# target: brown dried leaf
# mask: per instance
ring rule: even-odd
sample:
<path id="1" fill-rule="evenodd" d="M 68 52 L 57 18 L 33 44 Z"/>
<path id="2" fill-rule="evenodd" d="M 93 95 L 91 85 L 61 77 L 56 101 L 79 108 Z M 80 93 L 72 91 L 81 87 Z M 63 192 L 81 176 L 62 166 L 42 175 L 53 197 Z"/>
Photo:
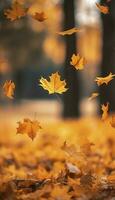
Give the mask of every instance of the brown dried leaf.
<path id="1" fill-rule="evenodd" d="M 67 174 L 70 178 L 79 178 L 81 175 L 81 170 L 76 166 L 71 163 L 67 162 L 66 164 Z"/>
<path id="2" fill-rule="evenodd" d="M 93 186 L 95 178 L 94 177 L 91 172 L 89 172 L 81 176 L 80 181 L 80 182 L 83 187 L 87 187 L 88 188 Z"/>

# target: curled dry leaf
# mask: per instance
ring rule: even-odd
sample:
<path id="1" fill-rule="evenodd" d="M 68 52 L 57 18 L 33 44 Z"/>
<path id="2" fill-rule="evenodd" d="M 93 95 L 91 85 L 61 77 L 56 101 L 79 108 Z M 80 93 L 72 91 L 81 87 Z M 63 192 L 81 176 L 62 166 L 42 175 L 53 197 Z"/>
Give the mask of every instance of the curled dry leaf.
<path id="1" fill-rule="evenodd" d="M 67 162 L 66 164 L 67 174 L 70 178 L 79 178 L 81 175 L 81 171 L 77 166 L 72 164 L 72 163 Z"/>
<path id="2" fill-rule="evenodd" d="M 88 99 L 89 101 L 97 97 L 98 95 L 99 97 L 99 93 L 93 92 L 95 93 L 92 93 L 90 97 Z"/>
<path id="3" fill-rule="evenodd" d="M 9 20 L 13 21 L 20 18 L 25 16 L 27 12 L 27 8 L 26 10 L 23 6 L 22 8 L 22 5 L 17 2 L 14 2 L 11 7 L 11 9 L 6 9 L 4 12 L 4 13 L 8 19 L 11 19 Z"/>
<path id="4" fill-rule="evenodd" d="M 14 95 L 15 86 L 14 82 L 10 81 L 12 80 L 8 81 L 6 79 L 6 81 L 3 86 L 4 94 L 6 96 L 11 99 L 15 98 L 13 97 Z"/>
<path id="5" fill-rule="evenodd" d="M 107 6 L 101 5 L 98 3 L 96 3 L 97 8 L 99 9 L 101 13 L 105 14 L 109 14 L 109 7 Z"/>
<path id="6" fill-rule="evenodd" d="M 102 120 L 104 120 L 104 121 L 108 118 L 109 114 L 108 115 L 109 108 L 109 104 L 108 102 L 105 106 L 104 103 L 101 107 L 102 113 L 103 111 L 102 116 Z"/>
<path id="7" fill-rule="evenodd" d="M 33 15 L 32 16 L 33 18 L 40 22 L 42 22 L 46 20 L 47 18 L 44 12 L 38 12 L 40 13 L 37 12 Z"/>
<path id="8" fill-rule="evenodd" d="M 115 115 L 112 115 L 110 121 L 111 126 L 114 128 L 115 128 Z"/>
<path id="9" fill-rule="evenodd" d="M 58 32 L 58 34 L 63 36 L 66 35 L 70 35 L 77 32 L 81 32 L 81 29 L 74 27 L 75 28 L 71 28 L 71 29 L 60 32 Z"/>
<path id="10" fill-rule="evenodd" d="M 96 77 L 95 81 L 96 81 L 98 86 L 99 86 L 105 83 L 107 86 L 108 84 L 112 79 L 113 81 L 113 76 L 114 78 L 115 74 L 112 74 L 110 71 L 110 74 L 108 76 L 104 77 Z"/>
<path id="11" fill-rule="evenodd" d="M 62 93 L 67 91 L 67 88 L 65 88 L 66 84 L 65 80 L 61 81 L 60 78 L 60 76 L 57 71 L 56 73 L 54 73 L 50 76 L 49 77 L 50 80 L 48 81 L 42 77 L 41 76 L 40 82 L 40 86 L 42 86 L 45 91 L 46 89 L 49 93 L 50 94 L 57 93 L 62 94 Z"/>
<path id="12" fill-rule="evenodd" d="M 84 57 L 80 57 L 80 56 L 78 53 L 77 55 L 73 54 L 71 58 L 70 64 L 76 68 L 74 69 L 80 70 L 84 69 L 84 65 L 86 64 L 86 61 Z"/>
<path id="13" fill-rule="evenodd" d="M 17 134 L 26 134 L 33 140 L 36 136 L 36 135 L 39 131 L 41 128 L 40 124 L 37 120 L 33 120 L 33 121 L 29 119 L 24 119 L 23 122 L 18 122 L 18 126 L 19 125 L 17 129 Z"/>

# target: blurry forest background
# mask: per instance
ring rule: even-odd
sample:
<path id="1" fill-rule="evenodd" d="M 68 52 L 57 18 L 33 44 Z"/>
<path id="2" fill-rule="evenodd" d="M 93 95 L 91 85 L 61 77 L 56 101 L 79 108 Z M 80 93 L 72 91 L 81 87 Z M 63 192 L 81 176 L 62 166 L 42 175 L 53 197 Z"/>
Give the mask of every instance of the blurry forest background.
<path id="1" fill-rule="evenodd" d="M 112 5 L 113 11 L 108 15 L 101 15 L 95 5 L 94 0 L 43 0 L 20 0 L 20 3 L 25 3 L 25 6 L 31 6 L 30 12 L 32 13 L 44 11 L 47 15 L 48 19 L 41 23 L 36 20 L 29 17 L 25 17 L 12 22 L 5 17 L 3 11 L 11 6 L 11 0 L 1 0 L 0 3 L 0 84 L 2 85 L 6 79 L 13 80 L 16 85 L 15 97 L 13 102 L 2 96 L 0 98 L 0 103 L 5 112 L 15 110 L 20 112 L 24 108 L 26 112 L 32 112 L 42 116 L 47 115 L 51 117 L 59 117 L 62 113 L 66 117 L 76 117 L 80 115 L 93 115 L 99 112 L 99 100 L 102 103 L 110 102 L 111 107 L 111 111 L 115 111 L 115 95 L 113 95 L 113 91 L 114 85 L 108 86 L 109 90 L 103 93 L 104 89 L 101 91 L 102 95 L 101 97 L 89 102 L 88 99 L 92 92 L 99 91 L 94 81 L 95 77 L 101 74 L 106 75 L 110 72 L 115 73 L 114 66 L 114 55 L 115 51 L 114 47 L 115 21 L 114 11 L 115 5 Z M 70 92 L 64 94 L 62 98 L 62 103 L 60 103 L 54 95 L 50 95 L 40 87 L 38 85 L 38 81 L 42 76 L 47 77 L 55 71 L 59 71 L 67 80 L 70 90 Z M 81 72 L 71 71 L 72 67 L 68 67 L 72 54 L 77 52 L 86 58 L 87 62 L 85 69 Z M 56 32 L 72 28 L 75 27 L 79 27 L 84 30 L 79 34 L 74 34 L 68 37 L 59 36 Z M 103 35 L 103 30 L 104 32 L 104 38 Z"/>

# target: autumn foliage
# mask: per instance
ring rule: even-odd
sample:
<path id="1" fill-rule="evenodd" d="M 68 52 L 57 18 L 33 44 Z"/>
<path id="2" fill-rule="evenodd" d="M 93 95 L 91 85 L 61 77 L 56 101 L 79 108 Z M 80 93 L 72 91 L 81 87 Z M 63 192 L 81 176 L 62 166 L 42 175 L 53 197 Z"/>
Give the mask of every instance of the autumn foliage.
<path id="1" fill-rule="evenodd" d="M 114 200 L 115 194 L 115 114 L 110 115 L 109 110 L 111 106 L 108 101 L 100 106 L 102 113 L 101 118 L 83 118 L 79 120 L 70 120 L 57 122 L 52 124 L 44 122 L 37 118 L 24 117 L 18 120 L 9 119 L 8 135 L 3 131 L 2 139 L 0 141 L 0 200 L 35 200 L 39 199 L 43 200 L 47 199 L 52 200 Z M 67 84 L 67 80 L 62 78 L 61 72 L 56 71 L 46 78 L 41 77 L 36 84 L 50 95 L 61 95 L 66 92 L 69 92 L 69 88 Z M 30 17 L 38 23 L 44 23 L 48 18 L 44 11 L 38 11 L 33 14 L 29 14 L 30 7 L 26 7 L 18 1 L 14 1 L 9 9 L 4 10 L 4 14 L 8 20 L 13 21 L 18 20 L 23 17 Z M 70 66 L 74 71 L 79 70 L 81 74 L 87 64 L 86 58 L 78 53 L 74 52 L 70 59 Z M 2 87 L 1 93 L 6 97 L 4 98 L 12 100 L 15 96 L 16 84 L 11 80 L 6 80 Z M 96 83 L 98 87 L 105 85 L 106 87 L 114 81 L 115 74 L 110 73 L 103 77 L 99 76 L 95 77 L 92 84 Z M 55 32 L 55 34 L 61 37 L 68 37 L 73 34 L 79 34 L 83 31 L 81 28 L 74 27 L 67 30 Z M 105 5 L 95 4 L 96 8 L 103 14 L 109 14 L 109 8 Z M 91 102 L 101 94 L 98 92 L 93 92 L 87 99 Z M 0 125 L 2 131 L 2 122 Z"/>

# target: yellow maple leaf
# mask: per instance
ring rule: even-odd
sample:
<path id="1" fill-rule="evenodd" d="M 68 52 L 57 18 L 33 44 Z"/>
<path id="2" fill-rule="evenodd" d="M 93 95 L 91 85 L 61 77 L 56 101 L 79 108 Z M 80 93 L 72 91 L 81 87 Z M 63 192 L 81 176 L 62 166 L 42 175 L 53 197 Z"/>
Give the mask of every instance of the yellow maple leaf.
<path id="1" fill-rule="evenodd" d="M 58 34 L 63 36 L 66 35 L 70 35 L 77 32 L 81 32 L 81 29 L 74 27 L 75 28 L 71 28 L 71 29 L 60 32 L 58 32 Z"/>
<path id="2" fill-rule="evenodd" d="M 37 132 L 41 129 L 40 123 L 36 120 L 33 120 L 33 121 L 29 119 L 24 119 L 23 122 L 18 122 L 18 126 L 19 125 L 17 129 L 17 134 L 26 134 L 33 140 L 36 136 Z"/>
<path id="3" fill-rule="evenodd" d="M 15 90 L 15 86 L 14 82 L 10 81 L 12 80 L 8 81 L 6 79 L 6 81 L 3 86 L 3 88 L 5 96 L 10 97 L 8 98 L 13 99 L 14 91 Z"/>
<path id="4" fill-rule="evenodd" d="M 81 57 L 80 56 L 79 54 L 75 55 L 74 53 L 71 58 L 70 64 L 76 68 L 77 70 L 81 70 L 84 69 L 84 64 L 85 66 L 86 62 L 85 58 Z"/>
<path id="5" fill-rule="evenodd" d="M 109 114 L 108 115 L 109 108 L 109 104 L 108 102 L 105 106 L 104 103 L 101 107 L 102 113 L 103 111 L 102 116 L 102 120 L 104 121 L 108 118 Z"/>
<path id="6" fill-rule="evenodd" d="M 13 21 L 20 18 L 25 16 L 27 12 L 27 8 L 26 10 L 23 6 L 22 8 L 22 5 L 17 2 L 14 2 L 11 7 L 11 9 L 6 9 L 4 12 L 4 13 L 8 19 L 11 19 L 9 20 Z"/>
<path id="7" fill-rule="evenodd" d="M 47 18 L 44 12 L 40 12 L 40 13 L 37 12 L 33 15 L 32 16 L 33 18 L 40 22 L 42 22 L 46 20 Z"/>
<path id="8" fill-rule="evenodd" d="M 102 12 L 104 14 L 109 14 L 109 7 L 107 6 L 101 5 L 98 3 L 96 3 L 97 8 L 101 11 L 99 12 Z"/>
<path id="9" fill-rule="evenodd" d="M 67 88 L 65 88 L 66 84 L 65 80 L 61 81 L 60 78 L 60 74 L 59 76 L 58 72 L 54 73 L 53 72 L 51 76 L 49 76 L 49 79 L 51 80 L 48 81 L 42 77 L 41 76 L 40 82 L 40 86 L 41 86 L 46 90 L 50 93 L 49 94 L 57 93 L 62 94 L 62 93 L 67 91 Z"/>
<path id="10" fill-rule="evenodd" d="M 110 123 L 113 128 L 115 128 L 115 115 L 112 115 L 111 120 L 110 118 Z"/>
<path id="11" fill-rule="evenodd" d="M 108 76 L 104 77 L 96 77 L 95 81 L 96 81 L 98 86 L 99 86 L 105 83 L 107 86 L 108 84 L 112 79 L 113 81 L 113 76 L 114 78 L 115 74 L 112 74 L 110 71 L 110 74 Z"/>
<path id="12" fill-rule="evenodd" d="M 91 94 L 91 95 L 88 99 L 89 101 L 97 97 L 98 95 L 99 97 L 99 93 L 95 92 Z"/>

